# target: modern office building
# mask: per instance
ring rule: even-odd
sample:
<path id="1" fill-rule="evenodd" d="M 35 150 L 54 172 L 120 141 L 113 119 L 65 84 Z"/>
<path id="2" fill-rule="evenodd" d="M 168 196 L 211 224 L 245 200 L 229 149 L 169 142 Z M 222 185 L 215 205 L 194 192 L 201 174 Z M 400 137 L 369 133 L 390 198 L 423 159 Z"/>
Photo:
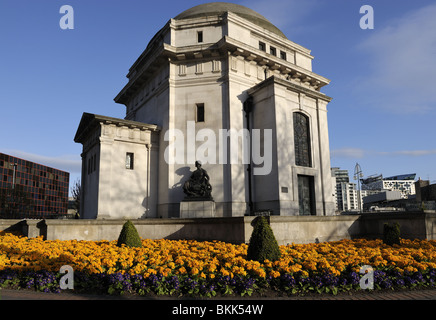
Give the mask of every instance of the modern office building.
<path id="1" fill-rule="evenodd" d="M 381 175 L 374 176 L 366 178 L 361 180 L 363 190 L 379 190 L 380 192 L 384 190 L 395 191 L 399 191 L 401 194 L 401 198 L 406 199 L 411 195 L 415 195 L 415 178 L 416 174 L 407 174 L 405 175 L 401 175 L 393 176 L 385 178 Z"/>
<path id="2" fill-rule="evenodd" d="M 64 171 L 60 170 L 2 153 L 0 153 L 0 217 L 5 218 L 55 218 L 67 214 L 68 206 L 69 178 L 69 173 Z"/>

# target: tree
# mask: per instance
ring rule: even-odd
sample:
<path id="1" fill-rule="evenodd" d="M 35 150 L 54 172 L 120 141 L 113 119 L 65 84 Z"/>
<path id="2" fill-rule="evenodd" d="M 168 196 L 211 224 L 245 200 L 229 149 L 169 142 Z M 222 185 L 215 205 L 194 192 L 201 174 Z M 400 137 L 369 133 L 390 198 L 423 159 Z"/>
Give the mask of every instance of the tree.
<path id="1" fill-rule="evenodd" d="M 71 192 L 73 200 L 73 206 L 76 211 L 76 217 L 77 219 L 80 215 L 81 187 L 81 183 L 79 179 L 77 179 L 74 183 L 71 189 Z"/>
<path id="2" fill-rule="evenodd" d="M 124 224 L 121 231 L 116 245 L 120 247 L 123 244 L 129 247 L 142 247 L 142 242 L 137 230 L 133 223 L 129 220 L 127 220 Z"/>
<path id="3" fill-rule="evenodd" d="M 400 245 L 400 224 L 397 222 L 392 225 L 387 224 L 384 224 L 383 231 L 383 243 L 392 246 L 395 244 Z"/>
<path id="4" fill-rule="evenodd" d="M 267 259 L 270 261 L 274 261 L 280 259 L 280 250 L 276 239 L 270 226 L 267 221 L 266 217 L 260 216 L 262 217 L 258 217 L 254 220 L 255 224 L 254 229 L 252 233 L 247 251 L 247 259 L 262 262 Z"/>

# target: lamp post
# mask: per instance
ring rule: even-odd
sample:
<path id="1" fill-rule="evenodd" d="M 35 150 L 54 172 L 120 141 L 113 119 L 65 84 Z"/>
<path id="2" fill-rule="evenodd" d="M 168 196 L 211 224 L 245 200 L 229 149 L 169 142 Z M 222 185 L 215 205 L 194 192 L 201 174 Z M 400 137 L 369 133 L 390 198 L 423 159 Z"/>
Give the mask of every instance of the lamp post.
<path id="1" fill-rule="evenodd" d="M 363 178 L 363 173 L 359 164 L 357 162 L 354 171 L 354 180 L 357 180 L 358 182 L 358 205 L 359 213 L 363 212 L 362 211 L 361 195 L 360 186 L 360 178 Z"/>

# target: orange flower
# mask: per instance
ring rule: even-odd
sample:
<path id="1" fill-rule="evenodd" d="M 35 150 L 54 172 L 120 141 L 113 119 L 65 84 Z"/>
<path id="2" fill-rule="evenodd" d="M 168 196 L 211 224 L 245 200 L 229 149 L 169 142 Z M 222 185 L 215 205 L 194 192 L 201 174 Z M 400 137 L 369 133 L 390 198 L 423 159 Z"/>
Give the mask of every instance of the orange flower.
<path id="1" fill-rule="evenodd" d="M 181 274 L 185 274 L 186 273 L 186 269 L 183 267 L 182 267 L 178 269 L 178 273 Z"/>
<path id="2" fill-rule="evenodd" d="M 280 277 L 280 273 L 277 271 L 272 271 L 271 270 L 270 275 L 274 278 Z"/>

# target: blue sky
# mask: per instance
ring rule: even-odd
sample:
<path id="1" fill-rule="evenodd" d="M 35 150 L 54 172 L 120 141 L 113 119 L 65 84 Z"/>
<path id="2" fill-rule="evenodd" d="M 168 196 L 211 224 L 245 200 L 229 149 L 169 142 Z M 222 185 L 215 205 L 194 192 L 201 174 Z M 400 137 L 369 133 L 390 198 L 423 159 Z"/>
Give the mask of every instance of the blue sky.
<path id="1" fill-rule="evenodd" d="M 381 173 L 386 176 L 416 172 L 418 177 L 436 182 L 436 60 L 436 5 L 433 1 L 353 0 L 244 0 L 232 2 L 246 6 L 262 14 L 283 31 L 289 39 L 311 50 L 314 56 L 313 71 L 331 80 L 331 84 L 321 91 L 334 98 L 328 107 L 331 165 L 349 170 L 352 177 L 355 164 L 359 162 L 365 176 Z M 74 143 L 73 139 L 83 112 L 87 112 L 122 118 L 125 116 L 125 106 L 114 103 L 113 99 L 127 82 L 125 75 L 157 31 L 169 20 L 188 8 L 209 1 L 87 0 L 47 0 L 43 1 L 1 0 L 0 5 L 0 137 L 0 151 L 70 172 L 70 184 L 80 177 L 81 157 L 81 145 Z M 62 30 L 58 23 L 62 16 L 58 10 L 64 5 L 71 5 L 74 10 L 74 30 Z M 360 29 L 359 22 L 362 16 L 359 12 L 362 5 L 371 5 L 374 10 L 374 29 Z"/>

